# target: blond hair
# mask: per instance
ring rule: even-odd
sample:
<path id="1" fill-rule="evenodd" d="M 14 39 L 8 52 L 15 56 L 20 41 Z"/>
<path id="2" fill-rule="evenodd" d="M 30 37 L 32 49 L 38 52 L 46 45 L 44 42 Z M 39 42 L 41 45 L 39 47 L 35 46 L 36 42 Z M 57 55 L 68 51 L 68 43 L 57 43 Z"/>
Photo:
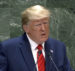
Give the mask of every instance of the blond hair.
<path id="1" fill-rule="evenodd" d="M 42 19 L 43 18 L 51 16 L 50 15 L 50 11 L 43 7 L 44 6 L 38 5 L 34 5 L 36 6 L 33 6 L 29 8 L 28 8 L 22 12 L 22 25 L 25 24 L 29 24 L 27 23 L 31 20 Z"/>

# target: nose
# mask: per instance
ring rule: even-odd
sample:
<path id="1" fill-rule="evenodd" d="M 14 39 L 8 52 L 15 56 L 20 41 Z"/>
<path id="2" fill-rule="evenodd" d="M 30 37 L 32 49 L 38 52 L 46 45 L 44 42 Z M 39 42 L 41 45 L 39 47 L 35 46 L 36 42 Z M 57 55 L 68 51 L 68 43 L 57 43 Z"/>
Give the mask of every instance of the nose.
<path id="1" fill-rule="evenodd" d="M 41 28 L 44 32 L 45 28 L 45 25 L 43 24 L 41 24 Z"/>

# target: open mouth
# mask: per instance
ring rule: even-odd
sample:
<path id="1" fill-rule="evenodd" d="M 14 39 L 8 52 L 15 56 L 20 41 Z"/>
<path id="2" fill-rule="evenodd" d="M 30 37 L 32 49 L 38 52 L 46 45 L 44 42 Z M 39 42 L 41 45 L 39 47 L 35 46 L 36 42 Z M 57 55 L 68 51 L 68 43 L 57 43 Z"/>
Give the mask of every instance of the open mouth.
<path id="1" fill-rule="evenodd" d="M 46 36 L 45 32 L 44 34 L 43 32 L 42 36 Z"/>

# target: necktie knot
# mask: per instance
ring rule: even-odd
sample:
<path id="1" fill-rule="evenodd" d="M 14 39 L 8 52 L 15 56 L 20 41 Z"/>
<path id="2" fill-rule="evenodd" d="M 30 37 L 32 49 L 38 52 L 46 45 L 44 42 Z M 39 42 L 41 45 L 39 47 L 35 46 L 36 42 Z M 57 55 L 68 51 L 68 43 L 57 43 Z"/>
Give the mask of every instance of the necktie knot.
<path id="1" fill-rule="evenodd" d="M 38 51 L 39 50 L 43 50 L 41 49 L 43 48 L 41 44 L 37 46 Z"/>

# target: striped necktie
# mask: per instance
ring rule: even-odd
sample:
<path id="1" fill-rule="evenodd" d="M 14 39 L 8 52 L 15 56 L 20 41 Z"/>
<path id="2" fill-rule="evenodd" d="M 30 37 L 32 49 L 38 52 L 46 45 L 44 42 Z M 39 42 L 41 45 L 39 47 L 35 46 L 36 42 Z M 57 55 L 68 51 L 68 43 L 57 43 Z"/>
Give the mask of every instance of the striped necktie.
<path id="1" fill-rule="evenodd" d="M 43 49 L 42 45 L 38 45 L 37 50 L 38 48 L 37 57 L 38 69 L 38 71 L 45 71 L 45 59 L 42 52 L 42 47 Z"/>

